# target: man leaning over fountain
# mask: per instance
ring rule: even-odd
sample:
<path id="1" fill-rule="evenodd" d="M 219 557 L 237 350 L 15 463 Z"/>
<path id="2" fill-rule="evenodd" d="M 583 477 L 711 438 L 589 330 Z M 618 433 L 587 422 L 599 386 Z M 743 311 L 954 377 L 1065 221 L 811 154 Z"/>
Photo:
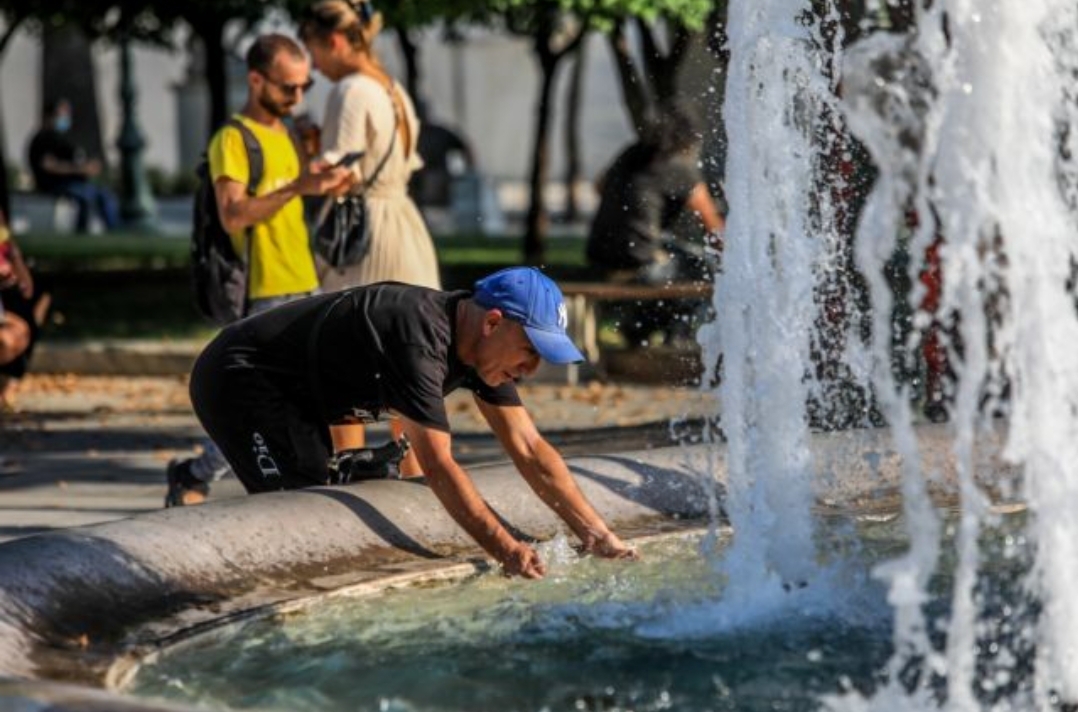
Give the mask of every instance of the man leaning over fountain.
<path id="1" fill-rule="evenodd" d="M 470 389 L 482 414 L 528 484 L 582 541 L 585 552 L 612 558 L 634 557 L 636 553 L 615 535 L 580 490 L 560 454 L 540 434 L 516 392 L 515 381 L 536 372 L 541 358 L 554 363 L 577 363 L 583 358 L 566 333 L 566 310 L 559 288 L 534 268 L 508 268 L 478 281 L 472 291 L 442 291 L 396 283 L 381 283 L 303 299 L 228 326 L 206 347 L 193 368 L 190 387 L 194 411 L 249 493 L 312 487 L 383 475 L 403 448 L 395 442 L 378 449 L 332 453 L 329 424 L 373 421 L 392 414 L 402 420 L 408 444 L 413 447 L 431 489 L 454 520 L 511 574 L 540 579 L 546 570 L 536 550 L 514 538 L 499 521 L 453 456 L 444 396 L 457 388 Z"/>

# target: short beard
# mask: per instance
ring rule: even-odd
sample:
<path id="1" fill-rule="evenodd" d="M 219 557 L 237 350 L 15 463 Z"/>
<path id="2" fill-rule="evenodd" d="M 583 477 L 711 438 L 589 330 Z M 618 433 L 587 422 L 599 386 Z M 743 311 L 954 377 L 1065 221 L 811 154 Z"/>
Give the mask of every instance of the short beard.
<path id="1" fill-rule="evenodd" d="M 270 114 L 277 118 L 282 119 L 291 115 L 292 110 L 292 106 L 286 106 L 271 99 L 263 92 L 258 98 L 258 102 L 261 107 Z"/>

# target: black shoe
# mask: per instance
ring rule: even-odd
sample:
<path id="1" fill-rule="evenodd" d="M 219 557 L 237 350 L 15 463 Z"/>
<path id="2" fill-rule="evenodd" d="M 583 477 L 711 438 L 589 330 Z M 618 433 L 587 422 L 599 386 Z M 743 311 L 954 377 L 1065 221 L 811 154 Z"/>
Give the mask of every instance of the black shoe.
<path id="1" fill-rule="evenodd" d="M 183 506 L 187 504 L 185 496 L 188 493 L 195 493 L 205 499 L 208 495 L 209 485 L 191 474 L 191 460 L 179 460 L 173 459 L 168 464 L 166 471 L 166 476 L 168 488 L 164 503 L 165 508 Z"/>

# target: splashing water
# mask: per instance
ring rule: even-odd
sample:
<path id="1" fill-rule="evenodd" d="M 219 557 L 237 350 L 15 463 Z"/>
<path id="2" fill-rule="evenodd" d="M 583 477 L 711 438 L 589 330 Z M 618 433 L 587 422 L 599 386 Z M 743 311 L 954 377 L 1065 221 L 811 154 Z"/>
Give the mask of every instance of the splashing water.
<path id="1" fill-rule="evenodd" d="M 720 319 L 700 336 L 709 363 L 723 357 L 723 428 L 728 438 L 728 512 L 737 535 L 725 562 L 731 603 L 756 597 L 783 605 L 783 596 L 758 596 L 759 591 L 822 577 L 811 569 L 811 470 L 803 405 L 812 391 L 812 328 L 818 320 L 813 290 L 830 268 L 837 208 L 820 185 L 832 113 L 840 110 L 848 127 L 869 152 L 879 175 L 862 211 L 854 245 L 857 264 L 871 297 L 871 359 L 850 351 L 844 356 L 853 378 L 867 383 L 864 363 L 904 466 L 903 498 L 910 543 L 908 553 L 877 568 L 893 607 L 895 653 L 887 671 L 889 683 L 869 699 L 853 695 L 826 700 L 834 709 L 980 709 L 985 671 L 1032 664 L 1032 683 L 993 703 L 996 709 L 1044 709 L 1078 700 L 1078 611 L 1067 592 L 1078 577 L 1078 321 L 1073 293 L 1078 249 L 1078 170 L 1072 157 L 1078 154 L 1078 8 L 1064 0 L 938 0 L 918 9 L 909 35 L 877 33 L 846 50 L 829 50 L 808 2 L 735 0 L 729 7 L 730 67 L 726 100 L 728 229 L 725 273 L 717 283 L 715 307 Z M 916 285 L 920 256 L 940 237 L 943 283 L 941 315 L 955 325 L 948 349 L 955 376 L 950 421 L 963 515 L 956 526 L 958 564 L 945 643 L 932 637 L 923 612 L 928 581 L 939 563 L 941 526 L 926 492 L 933 473 L 922 472 L 909 388 L 896 378 L 892 366 L 895 295 L 883 272 L 900 246 L 914 258 L 907 276 Z M 984 562 L 977 538 L 993 517 L 973 467 L 973 449 L 982 431 L 1005 422 L 1008 459 L 1022 466 L 1022 497 L 1029 506 L 1037 561 L 1026 583 L 1037 610 L 1019 650 L 979 650 L 988 622 L 975 583 Z M 899 245 L 911 214 L 917 225 L 905 245 Z M 917 313 L 914 328 L 923 329 L 933 317 Z M 925 673 L 917 679 L 902 678 L 913 664 Z M 945 693 L 931 687 L 933 679 L 945 679 Z M 841 66 L 841 86 L 829 76 Z"/>
<path id="2" fill-rule="evenodd" d="M 728 26 L 732 59 L 724 112 L 729 142 L 726 190 L 731 210 L 727 226 L 724 275 L 717 283 L 715 302 L 719 320 L 701 334 L 707 364 L 723 356 L 723 428 L 728 439 L 728 514 L 737 536 L 724 561 L 730 583 L 726 599 L 734 606 L 752 600 L 773 600 L 781 607 L 784 597 L 761 596 L 762 591 L 773 592 L 808 582 L 813 573 L 813 534 L 810 510 L 812 471 L 807 444 L 808 432 L 800 405 L 808 396 L 804 373 L 809 354 L 809 333 L 815 318 L 812 273 L 820 254 L 820 241 L 809 215 L 817 153 L 812 144 L 819 113 L 816 106 L 831 90 L 815 65 L 811 30 L 795 22 L 800 3 L 785 0 L 730 4 Z"/>

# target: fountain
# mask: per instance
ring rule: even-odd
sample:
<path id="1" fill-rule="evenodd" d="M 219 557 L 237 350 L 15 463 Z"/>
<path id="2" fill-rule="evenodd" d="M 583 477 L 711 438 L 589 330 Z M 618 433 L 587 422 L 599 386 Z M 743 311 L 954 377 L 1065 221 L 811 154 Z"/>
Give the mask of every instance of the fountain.
<path id="1" fill-rule="evenodd" d="M 933 710 L 1070 708 L 1078 701 L 1078 616 L 1066 593 L 1076 569 L 1078 479 L 1078 318 L 1074 296 L 1078 175 L 1073 161 L 1078 69 L 1078 10 L 1062 0 L 937 0 L 916 9 L 909 33 L 867 32 L 847 48 L 834 2 L 819 9 L 797 0 L 734 0 L 729 8 L 730 67 L 725 105 L 729 218 L 724 272 L 715 289 L 717 320 L 700 334 L 706 363 L 722 363 L 720 439 L 681 448 L 573 460 L 570 465 L 603 515 L 631 534 L 674 532 L 675 540 L 649 544 L 639 567 L 576 560 L 504 466 L 477 473 L 480 488 L 504 518 L 546 542 L 553 580 L 525 588 L 482 574 L 469 543 L 423 489 L 407 483 L 373 483 L 282 497 L 267 495 L 13 542 L 0 549 L 0 673 L 10 677 L 81 682 L 187 702 L 385 709 L 732 709 Z M 943 293 L 937 313 L 956 375 L 947 388 L 949 423 L 929 426 L 914 416 L 919 389 L 893 353 L 906 353 L 934 318 L 884 276 L 899 251 L 912 258 L 903 276 L 915 285 L 923 252 L 942 236 Z M 855 148 L 851 136 L 868 152 L 877 173 L 850 244 L 848 186 L 834 168 Z M 0 682 L 0 692 L 88 709 L 94 694 L 47 683 Z M 386 591 L 436 579 L 454 582 L 455 590 Z M 327 700 L 321 691 L 355 687 L 374 697 Z M 867 426 L 882 417 L 888 428 L 809 429 L 809 422 Z M 109 697 L 136 710 L 158 703 Z M 273 698 L 279 680 L 300 681 Z M 914 313 L 908 327 L 894 318 L 905 309 Z"/>

